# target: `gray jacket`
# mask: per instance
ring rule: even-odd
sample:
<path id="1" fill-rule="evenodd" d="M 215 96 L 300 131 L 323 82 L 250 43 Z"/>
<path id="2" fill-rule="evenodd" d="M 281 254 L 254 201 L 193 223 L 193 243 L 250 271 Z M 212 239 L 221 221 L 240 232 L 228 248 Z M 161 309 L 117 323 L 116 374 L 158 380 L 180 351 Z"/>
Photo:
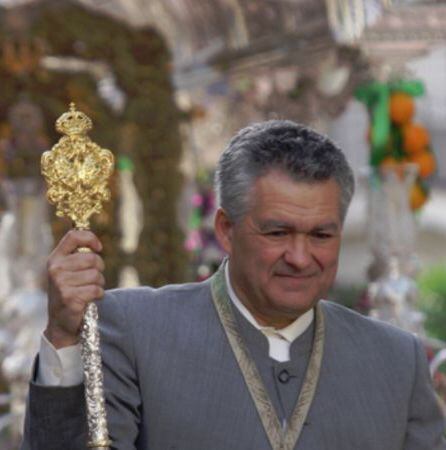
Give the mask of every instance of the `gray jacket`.
<path id="1" fill-rule="evenodd" d="M 210 282 L 170 286 L 159 289 L 143 288 L 110 291 L 100 303 L 101 333 L 109 431 L 115 448 L 122 450 L 269 450 L 270 446 L 254 405 L 224 332 L 211 299 Z M 441 436 L 445 426 L 431 384 L 424 352 L 419 342 L 411 335 L 385 324 L 366 318 L 333 303 L 322 302 L 326 325 L 326 339 L 319 384 L 296 450 L 446 450 L 446 445 Z M 24 440 L 22 450 L 77 450 L 86 448 L 86 424 L 82 385 L 68 388 L 39 386 L 31 382 Z M 292 345 L 292 360 L 285 365 L 296 374 L 293 380 L 280 388 L 275 379 L 281 368 L 258 349 L 267 348 L 265 338 L 237 313 L 237 320 L 279 415 L 289 414 L 287 405 L 294 404 L 308 358 L 311 329 Z"/>

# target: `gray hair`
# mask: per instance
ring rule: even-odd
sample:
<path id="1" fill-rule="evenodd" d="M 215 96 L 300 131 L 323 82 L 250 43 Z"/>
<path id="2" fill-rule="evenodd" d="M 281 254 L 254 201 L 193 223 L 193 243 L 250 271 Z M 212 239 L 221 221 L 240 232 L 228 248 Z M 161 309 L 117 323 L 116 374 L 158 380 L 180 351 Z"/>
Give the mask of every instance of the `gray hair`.
<path id="1" fill-rule="evenodd" d="M 242 219 L 249 209 L 249 194 L 256 180 L 274 169 L 282 170 L 295 180 L 311 183 L 322 182 L 333 178 L 338 184 L 341 190 L 340 209 L 341 221 L 344 221 L 355 187 L 353 172 L 342 151 L 328 138 L 305 126 L 290 121 L 280 120 L 272 120 L 267 122 L 255 123 L 241 130 L 233 137 L 220 157 L 215 177 L 215 188 L 218 199 L 218 203 L 226 212 L 230 220 L 235 223 Z"/>

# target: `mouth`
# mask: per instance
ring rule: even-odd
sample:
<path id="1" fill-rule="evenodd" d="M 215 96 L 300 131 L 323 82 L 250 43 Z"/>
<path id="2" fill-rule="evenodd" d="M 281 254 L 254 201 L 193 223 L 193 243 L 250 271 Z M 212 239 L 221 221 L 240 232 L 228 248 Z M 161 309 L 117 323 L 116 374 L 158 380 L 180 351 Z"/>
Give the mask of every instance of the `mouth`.
<path id="1" fill-rule="evenodd" d="M 304 275 L 300 274 L 286 274 L 280 273 L 276 275 L 276 281 L 278 285 L 282 289 L 286 291 L 294 293 L 309 289 L 312 284 L 314 279 L 313 275 L 307 274 Z"/>
<path id="2" fill-rule="evenodd" d="M 276 273 L 275 276 L 282 278 L 291 279 L 302 280 L 306 280 L 311 278 L 315 276 L 315 274 L 294 274 L 280 273 Z"/>

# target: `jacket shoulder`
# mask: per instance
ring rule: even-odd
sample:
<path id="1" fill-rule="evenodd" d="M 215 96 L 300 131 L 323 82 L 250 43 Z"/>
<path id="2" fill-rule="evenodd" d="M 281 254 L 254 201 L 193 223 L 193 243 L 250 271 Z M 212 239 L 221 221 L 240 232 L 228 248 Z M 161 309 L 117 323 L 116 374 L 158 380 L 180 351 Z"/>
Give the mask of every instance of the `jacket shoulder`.
<path id="1" fill-rule="evenodd" d="M 414 335 L 395 326 L 360 314 L 339 304 L 329 301 L 322 301 L 322 306 L 326 320 L 326 326 L 328 334 L 335 336 L 343 342 L 355 347 L 360 351 L 369 352 L 368 355 L 379 354 L 384 358 L 388 355 L 390 357 L 394 357 L 398 360 L 406 358 L 413 361 L 414 355 L 414 351 L 417 339 Z"/>
<path id="2" fill-rule="evenodd" d="M 100 314 L 105 317 L 121 313 L 133 319 L 148 314 L 155 317 L 159 314 L 165 316 L 177 313 L 187 308 L 191 310 L 202 307 L 203 304 L 208 303 L 211 295 L 210 283 L 208 280 L 198 283 L 173 284 L 157 288 L 146 286 L 131 288 L 119 288 L 106 291 L 104 298 L 99 302 Z"/>

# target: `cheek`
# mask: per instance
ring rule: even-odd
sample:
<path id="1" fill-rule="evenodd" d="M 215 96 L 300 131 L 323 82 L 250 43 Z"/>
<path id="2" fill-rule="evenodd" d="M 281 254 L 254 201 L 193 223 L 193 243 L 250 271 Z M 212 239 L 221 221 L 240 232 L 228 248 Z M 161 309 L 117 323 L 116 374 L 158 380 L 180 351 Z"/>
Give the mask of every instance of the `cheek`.
<path id="1" fill-rule="evenodd" d="M 283 250 L 277 246 L 262 246 L 259 250 L 257 255 L 253 263 L 259 267 L 266 278 L 269 279 L 274 273 L 283 263 Z"/>
<path id="2" fill-rule="evenodd" d="M 315 259 L 318 263 L 321 269 L 328 272 L 336 271 L 338 263 L 339 251 L 339 243 L 334 243 L 331 245 L 326 247 L 322 247 L 315 250 L 314 255 Z"/>
<path id="3" fill-rule="evenodd" d="M 325 270 L 332 270 L 337 268 L 338 260 L 338 255 L 336 254 L 325 254 L 322 263 Z"/>
<path id="4" fill-rule="evenodd" d="M 240 248 L 240 255 L 243 259 L 244 263 L 244 269 L 251 279 L 255 279 L 258 286 L 266 286 L 270 283 L 276 268 L 279 263 L 280 265 L 281 257 L 281 251 L 276 248 L 272 248 L 271 246 L 260 245 L 252 246 L 246 244 Z"/>
<path id="5" fill-rule="evenodd" d="M 338 259 L 337 255 L 328 255 L 324 261 L 324 263 L 321 281 L 322 286 L 324 290 L 330 288 L 334 281 L 337 273 L 338 263 Z"/>
<path id="6" fill-rule="evenodd" d="M 263 266 L 272 264 L 277 261 L 284 252 L 283 245 L 273 244 L 270 242 L 266 242 L 260 236 L 252 239 L 240 239 L 239 254 L 245 259 L 250 259 L 255 266 L 261 265 Z"/>

